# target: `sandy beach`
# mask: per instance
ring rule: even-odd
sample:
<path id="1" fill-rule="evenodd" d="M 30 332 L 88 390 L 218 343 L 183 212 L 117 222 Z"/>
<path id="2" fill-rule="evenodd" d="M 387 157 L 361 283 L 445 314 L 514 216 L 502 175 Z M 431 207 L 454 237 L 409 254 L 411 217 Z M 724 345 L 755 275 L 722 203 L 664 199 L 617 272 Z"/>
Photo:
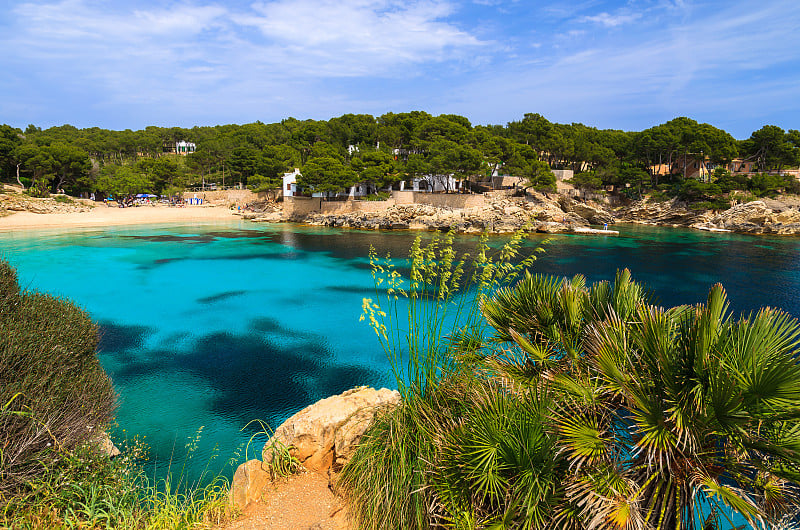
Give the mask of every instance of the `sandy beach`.
<path id="1" fill-rule="evenodd" d="M 0 231 L 66 227 L 87 227 L 150 224 L 220 220 L 229 220 L 235 218 L 232 210 L 225 207 L 203 206 L 171 207 L 162 205 L 121 208 L 99 206 L 87 212 L 38 214 L 30 212 L 18 212 L 0 218 Z"/>

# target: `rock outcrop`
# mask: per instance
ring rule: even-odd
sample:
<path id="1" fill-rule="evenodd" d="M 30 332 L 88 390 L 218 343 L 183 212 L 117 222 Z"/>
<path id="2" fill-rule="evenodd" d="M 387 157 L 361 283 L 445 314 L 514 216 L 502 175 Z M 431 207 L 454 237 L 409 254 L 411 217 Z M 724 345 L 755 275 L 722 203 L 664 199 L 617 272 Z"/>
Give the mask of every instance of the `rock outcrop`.
<path id="1" fill-rule="evenodd" d="M 359 387 L 319 401 L 303 409 L 285 421 L 275 432 L 271 440 L 276 440 L 288 447 L 292 447 L 292 453 L 307 470 L 321 472 L 332 468 L 337 472 L 351 455 L 355 445 L 378 411 L 383 408 L 396 406 L 400 401 L 399 392 L 386 389 L 377 390 L 366 387 Z M 269 462 L 268 443 L 262 456 L 265 462 Z"/>
<path id="2" fill-rule="evenodd" d="M 53 198 L 36 198 L 30 197 L 21 193 L 6 193 L 0 192 L 0 215 L 5 215 L 15 212 L 30 212 L 40 214 L 86 212 L 91 210 L 94 206 L 91 201 L 80 199 L 75 199 L 67 198 L 60 201 Z"/>
<path id="3" fill-rule="evenodd" d="M 572 213 L 586 220 L 590 224 L 600 225 L 607 224 L 612 224 L 615 220 L 614 216 L 598 204 L 590 202 L 579 202 L 566 196 L 562 196 L 559 201 L 561 208 L 566 212 Z"/>
<path id="4" fill-rule="evenodd" d="M 396 406 L 401 402 L 399 392 L 386 389 L 377 390 L 366 387 L 358 387 L 338 395 L 329 397 L 305 408 L 291 417 L 278 428 L 262 450 L 262 460 L 251 460 L 239 466 L 232 481 L 230 497 L 233 504 L 242 508 L 260 496 L 260 491 L 270 480 L 269 466 L 273 457 L 271 449 L 276 443 L 288 448 L 293 456 L 299 460 L 306 470 L 328 474 L 338 472 L 351 456 L 358 441 L 379 411 Z"/>
<path id="5" fill-rule="evenodd" d="M 745 233 L 762 234 L 778 234 L 783 235 L 800 234 L 800 210 L 792 208 L 784 208 L 773 203 L 770 208 L 765 201 L 753 201 L 737 205 L 705 220 L 691 225 L 695 228 L 707 230 L 722 230 Z"/>
<path id="6" fill-rule="evenodd" d="M 620 222 L 628 222 L 664 226 L 690 226 L 696 223 L 705 221 L 709 214 L 704 211 L 692 210 L 684 203 L 675 199 L 664 201 L 655 201 L 648 199 L 643 199 L 625 207 L 615 210 L 615 214 Z"/>
<path id="7" fill-rule="evenodd" d="M 264 201 L 260 202 L 249 204 L 249 210 L 238 214 L 244 219 L 250 220 L 254 222 L 265 222 L 276 223 L 284 220 L 282 204 L 273 201 Z"/>
<path id="8" fill-rule="evenodd" d="M 551 233 L 572 232 L 578 227 L 585 227 L 592 223 L 601 224 L 614 222 L 613 216 L 598 206 L 581 204 L 567 198 L 566 207 L 546 195 L 536 193 L 526 197 L 515 197 L 499 193 L 494 195 L 487 195 L 486 205 L 479 207 L 456 209 L 417 204 L 392 206 L 383 211 L 334 214 L 311 213 L 303 221 L 309 224 L 325 226 L 364 229 L 410 229 L 436 231 L 446 231 L 453 230 L 459 233 L 480 233 L 485 232 L 499 234 L 516 232 L 524 227 L 528 230 Z M 591 220 L 586 219 L 582 214 L 590 215 Z"/>

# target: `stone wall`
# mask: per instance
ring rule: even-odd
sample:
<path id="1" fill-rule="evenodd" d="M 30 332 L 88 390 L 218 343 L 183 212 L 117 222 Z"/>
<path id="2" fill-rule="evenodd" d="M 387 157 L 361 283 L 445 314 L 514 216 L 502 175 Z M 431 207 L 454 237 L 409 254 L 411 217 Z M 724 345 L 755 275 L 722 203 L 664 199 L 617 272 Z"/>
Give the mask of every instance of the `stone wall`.
<path id="1" fill-rule="evenodd" d="M 284 197 L 283 206 L 284 216 L 289 219 L 304 217 L 311 213 L 320 211 L 322 201 L 321 198 L 301 197 Z"/>
<path id="2" fill-rule="evenodd" d="M 321 202 L 320 213 L 327 214 L 356 213 L 354 212 L 379 212 L 384 211 L 396 204 L 394 200 L 391 199 L 383 201 L 365 201 L 357 200 Z"/>
<path id="3" fill-rule="evenodd" d="M 414 204 L 414 192 L 410 190 L 405 190 L 403 191 L 392 191 L 392 197 L 398 205 L 409 204 Z"/>
<path id="4" fill-rule="evenodd" d="M 421 204 L 433 206 L 439 208 L 444 208 L 459 209 L 481 207 L 485 206 L 485 199 L 483 195 L 479 194 L 451 194 L 437 193 L 413 192 L 413 202 L 417 204 Z"/>
<path id="5" fill-rule="evenodd" d="M 288 218 L 301 218 L 313 213 L 320 213 L 328 215 L 342 214 L 360 212 L 382 212 L 395 205 L 396 201 L 393 199 L 382 201 L 361 201 L 357 200 L 337 201 L 325 201 L 320 198 L 298 197 L 284 197 L 284 215 Z"/>
<path id="6" fill-rule="evenodd" d="M 553 173 L 557 181 L 561 181 L 571 179 L 573 178 L 573 170 L 552 170 Z"/>

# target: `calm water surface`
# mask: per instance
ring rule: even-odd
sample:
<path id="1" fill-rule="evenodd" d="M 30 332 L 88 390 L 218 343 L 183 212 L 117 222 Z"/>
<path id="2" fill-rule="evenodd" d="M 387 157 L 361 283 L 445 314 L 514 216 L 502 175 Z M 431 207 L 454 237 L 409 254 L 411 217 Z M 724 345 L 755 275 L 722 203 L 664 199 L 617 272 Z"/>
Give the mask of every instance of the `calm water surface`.
<path id="1" fill-rule="evenodd" d="M 103 328 L 100 357 L 120 396 L 115 439 L 119 441 L 136 434 L 145 436 L 160 475 L 172 456 L 182 466 L 186 444 L 200 432 L 198 447 L 189 465 L 195 475 L 217 453 L 211 467 L 217 471 L 259 429 L 246 423 L 257 418 L 274 427 L 299 409 L 319 399 L 357 385 L 392 386 L 387 362 L 371 330 L 358 320 L 362 297 L 375 295 L 366 255 L 370 245 L 399 258 L 405 256 L 416 234 L 346 231 L 290 225 L 260 225 L 236 221 L 193 225 L 0 233 L 0 255 L 17 268 L 22 286 L 70 298 L 90 312 Z M 652 288 L 662 305 L 702 302 L 712 284 L 723 282 L 736 312 L 748 312 L 765 305 L 778 306 L 800 318 L 800 239 L 742 236 L 619 224 L 620 237 L 553 236 L 546 252 L 534 266 L 537 271 L 563 275 L 584 274 L 590 281 L 612 278 L 617 268 L 630 267 L 635 277 Z M 464 249 L 474 246 L 479 238 L 463 236 L 456 241 Z M 502 245 L 504 238 L 492 238 L 492 245 Z M 251 445 L 250 457 L 261 443 Z"/>

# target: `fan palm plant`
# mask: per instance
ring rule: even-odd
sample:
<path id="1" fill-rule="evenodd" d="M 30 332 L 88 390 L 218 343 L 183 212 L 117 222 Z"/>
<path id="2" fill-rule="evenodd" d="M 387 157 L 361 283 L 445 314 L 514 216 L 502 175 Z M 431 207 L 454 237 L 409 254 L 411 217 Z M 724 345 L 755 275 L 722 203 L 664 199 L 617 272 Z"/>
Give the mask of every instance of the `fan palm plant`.
<path id="1" fill-rule="evenodd" d="M 526 276 L 513 288 L 502 289 L 482 305 L 486 320 L 496 329 L 495 342 L 508 345 L 484 355 L 484 367 L 521 390 L 533 387 L 553 395 L 551 411 L 545 419 L 560 457 L 569 462 L 563 506 L 554 512 L 554 523 L 562 526 L 577 519 L 587 528 L 711 528 L 739 524 L 764 525 L 786 513 L 798 496 L 800 453 L 800 368 L 797 357 L 800 329 L 796 320 L 778 310 L 768 308 L 738 320 L 731 318 L 722 286 L 713 286 L 705 304 L 664 309 L 649 304 L 645 290 L 631 280 L 629 271 L 620 271 L 613 285 L 603 281 L 587 288 L 582 276 L 563 281 L 544 276 Z"/>

